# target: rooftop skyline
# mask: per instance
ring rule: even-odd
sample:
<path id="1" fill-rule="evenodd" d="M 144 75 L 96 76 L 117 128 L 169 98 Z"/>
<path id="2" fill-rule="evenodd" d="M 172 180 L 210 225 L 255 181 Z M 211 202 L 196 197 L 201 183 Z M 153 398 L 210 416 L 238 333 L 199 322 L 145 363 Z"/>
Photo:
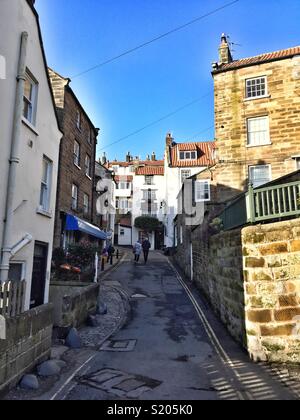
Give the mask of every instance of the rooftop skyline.
<path id="1" fill-rule="evenodd" d="M 176 142 L 205 141 L 214 140 L 214 107 L 212 71 L 212 62 L 218 61 L 218 49 L 222 32 L 230 36 L 234 59 L 240 59 L 299 45 L 300 2 L 296 0 L 271 0 L 246 2 L 241 0 L 177 32 L 93 71 L 73 77 L 86 70 L 196 18 L 202 16 L 226 5 L 231 1 L 168 0 L 162 1 L 117 0 L 113 3 L 107 0 L 86 0 L 84 9 L 80 0 L 52 0 L 37 0 L 36 5 L 40 17 L 48 64 L 65 77 L 72 78 L 71 86 L 95 125 L 100 128 L 98 158 L 105 151 L 110 160 L 123 160 L 128 151 L 143 158 L 155 151 L 158 159 L 163 159 L 166 132 L 172 132 Z"/>

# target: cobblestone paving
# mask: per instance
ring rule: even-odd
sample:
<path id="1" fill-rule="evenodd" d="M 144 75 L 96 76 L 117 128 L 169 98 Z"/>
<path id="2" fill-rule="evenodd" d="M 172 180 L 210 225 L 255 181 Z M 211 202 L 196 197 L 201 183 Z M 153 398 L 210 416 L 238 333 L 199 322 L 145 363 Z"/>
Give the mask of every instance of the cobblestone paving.
<path id="1" fill-rule="evenodd" d="M 129 310 L 129 305 L 119 283 L 115 281 L 110 286 L 109 281 L 104 281 L 100 289 L 100 301 L 107 306 L 107 315 L 97 315 L 98 326 L 93 328 L 91 327 L 84 327 L 79 332 L 83 345 L 83 350 L 69 350 L 60 358 L 67 363 L 67 367 L 62 370 L 61 374 L 65 374 L 73 371 L 76 367 L 76 362 L 80 354 L 89 351 L 98 351 L 103 342 L 115 331 L 123 325 L 126 320 L 126 316 Z M 61 379 L 61 375 L 45 379 L 39 377 L 40 389 L 36 391 L 24 391 L 17 387 L 8 393 L 3 399 L 6 400 L 32 400 L 43 399 L 43 394 L 47 394 L 57 382 Z"/>
<path id="2" fill-rule="evenodd" d="M 106 315 L 97 315 L 96 318 L 98 322 L 99 326 L 95 328 L 91 327 L 86 327 L 80 331 L 80 335 L 84 347 L 95 348 L 99 347 L 104 339 L 112 332 L 122 324 L 127 310 L 126 306 L 126 302 L 120 293 L 116 289 L 106 285 L 102 285 L 100 290 L 101 302 L 106 304 L 108 310 Z"/>

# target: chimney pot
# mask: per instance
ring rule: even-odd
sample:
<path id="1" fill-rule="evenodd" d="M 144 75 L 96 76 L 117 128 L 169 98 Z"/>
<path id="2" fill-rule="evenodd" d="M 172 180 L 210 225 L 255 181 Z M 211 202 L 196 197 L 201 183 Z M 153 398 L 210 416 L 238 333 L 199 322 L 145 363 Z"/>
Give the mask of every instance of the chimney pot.
<path id="1" fill-rule="evenodd" d="M 167 133 L 166 140 L 166 145 L 167 147 L 171 147 L 172 143 L 173 143 L 174 139 L 172 135 L 172 133 Z"/>
<path id="2" fill-rule="evenodd" d="M 233 60 L 230 48 L 228 41 L 228 38 L 225 33 L 223 33 L 221 39 L 221 44 L 219 48 L 219 65 L 231 63 Z"/>

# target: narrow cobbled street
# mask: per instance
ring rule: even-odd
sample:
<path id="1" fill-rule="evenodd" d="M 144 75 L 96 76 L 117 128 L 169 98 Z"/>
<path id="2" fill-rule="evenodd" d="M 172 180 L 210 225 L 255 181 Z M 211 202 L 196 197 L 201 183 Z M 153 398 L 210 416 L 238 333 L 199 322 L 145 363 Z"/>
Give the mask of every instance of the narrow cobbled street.
<path id="1" fill-rule="evenodd" d="M 186 285 L 166 257 L 159 253 L 152 253 L 147 267 L 141 262 L 135 266 L 130 256 L 110 275 L 110 282 L 120 282 L 131 299 L 131 313 L 125 326 L 99 349 L 97 354 L 92 360 L 56 397 L 57 399 L 80 400 L 230 400 L 296 399 L 296 395 L 276 378 L 267 366 L 250 363 L 247 355 L 228 335 L 225 329 L 217 320 L 209 308 L 200 298 L 191 285 Z"/>

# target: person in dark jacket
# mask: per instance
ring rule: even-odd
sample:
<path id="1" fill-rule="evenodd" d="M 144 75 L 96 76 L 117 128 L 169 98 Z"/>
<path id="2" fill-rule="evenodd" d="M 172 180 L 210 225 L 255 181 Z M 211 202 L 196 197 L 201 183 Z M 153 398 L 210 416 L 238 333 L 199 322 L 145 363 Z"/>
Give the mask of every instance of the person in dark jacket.
<path id="1" fill-rule="evenodd" d="M 151 248 L 151 244 L 148 238 L 147 238 L 143 241 L 142 245 L 144 256 L 144 260 L 146 265 L 147 264 L 149 253 L 149 252 Z"/>
<path id="2" fill-rule="evenodd" d="M 111 243 L 107 249 L 108 255 L 108 260 L 112 265 L 113 261 L 113 256 L 115 252 L 115 249 Z"/>

